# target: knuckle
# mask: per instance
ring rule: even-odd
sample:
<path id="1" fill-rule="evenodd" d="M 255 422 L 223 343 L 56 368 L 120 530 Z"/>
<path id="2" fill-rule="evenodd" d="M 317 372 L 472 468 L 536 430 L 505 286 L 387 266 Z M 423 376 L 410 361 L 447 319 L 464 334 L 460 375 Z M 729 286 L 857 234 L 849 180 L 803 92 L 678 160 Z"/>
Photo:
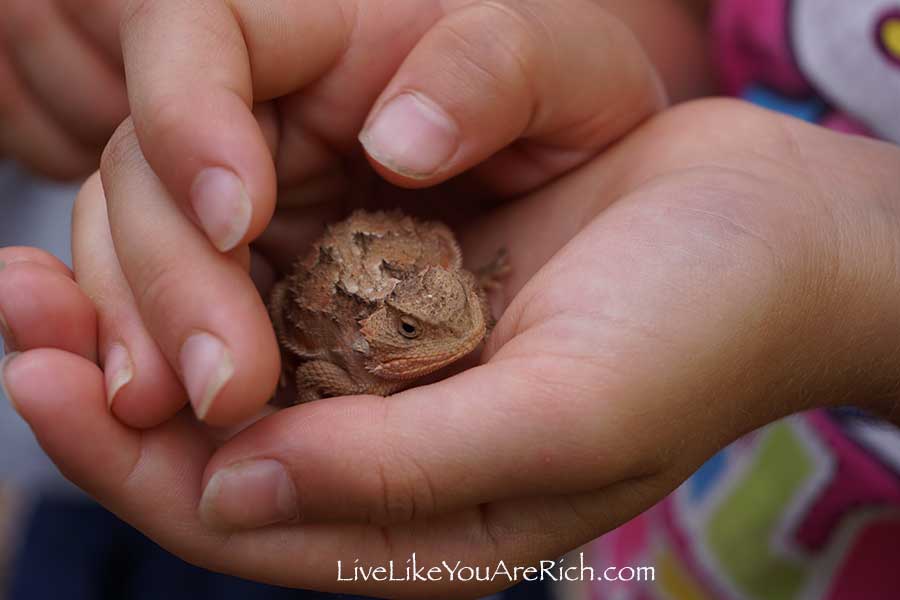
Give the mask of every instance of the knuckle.
<path id="1" fill-rule="evenodd" d="M 377 493 L 373 495 L 374 503 L 370 518 L 373 523 L 384 525 L 406 522 L 415 519 L 420 511 L 417 504 L 416 492 L 413 483 L 397 467 L 394 461 L 382 456 L 376 459 L 377 487 Z"/>
<path id="2" fill-rule="evenodd" d="M 369 518 L 372 523 L 383 525 L 406 522 L 437 514 L 437 496 L 435 487 L 424 466 L 406 453 L 394 449 L 385 444 L 374 456 L 374 471 L 377 475 L 375 492 L 369 496 L 374 500 Z"/>
<path id="3" fill-rule="evenodd" d="M 149 255 L 143 257 L 131 266 L 135 277 L 134 293 L 136 301 L 141 313 L 149 315 L 167 315 L 172 314 L 166 307 L 172 307 L 173 303 L 183 292 L 185 282 L 184 273 L 172 268 L 170 264 L 162 257 L 155 255 Z"/>
<path id="4" fill-rule="evenodd" d="M 171 139 L 186 129 L 196 118 L 196 109 L 188 103 L 184 102 L 182 95 L 157 95 L 147 99 L 145 106 L 136 125 L 140 130 L 140 137 L 148 136 L 145 139 L 160 140 Z"/>
<path id="5" fill-rule="evenodd" d="M 477 16 L 482 19 L 487 27 L 513 36 L 518 44 L 527 44 L 532 47 L 539 47 L 544 32 L 535 13 L 526 7 L 527 3 L 517 4 L 512 4 L 498 0 L 485 0 L 473 7 Z"/>
<path id="6" fill-rule="evenodd" d="M 541 49 L 544 45 L 545 32 L 529 13 L 513 8 L 505 3 L 493 0 L 472 4 L 461 11 L 457 18 L 450 19 L 441 25 L 456 41 L 456 57 L 467 74 L 486 79 L 489 86 L 513 93 L 521 93 L 522 89 L 528 87 L 541 63 Z"/>
<path id="7" fill-rule="evenodd" d="M 383 525 L 408 521 L 412 519 L 415 513 L 415 505 L 411 490 L 407 487 L 400 485 L 383 460 L 379 460 L 376 464 L 376 471 L 378 475 L 378 486 L 380 494 L 374 494 L 375 501 L 370 520 L 374 523 Z"/>

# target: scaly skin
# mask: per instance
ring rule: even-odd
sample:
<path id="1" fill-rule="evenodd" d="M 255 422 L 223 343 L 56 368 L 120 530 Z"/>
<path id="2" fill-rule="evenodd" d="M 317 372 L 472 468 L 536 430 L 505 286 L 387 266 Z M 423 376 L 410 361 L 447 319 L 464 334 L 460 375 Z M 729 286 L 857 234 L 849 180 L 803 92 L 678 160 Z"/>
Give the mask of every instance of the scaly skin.
<path id="1" fill-rule="evenodd" d="M 418 379 L 457 360 L 474 350 L 490 332 L 493 322 L 483 284 L 494 282 L 508 271 L 504 255 L 477 277 L 462 268 L 462 256 L 452 232 L 441 223 L 419 221 L 398 212 L 356 212 L 344 221 L 330 226 L 304 258 L 296 263 L 292 274 L 275 286 L 269 307 L 282 348 L 285 368 L 296 379 L 298 402 L 349 394 L 388 395 L 410 386 Z"/>

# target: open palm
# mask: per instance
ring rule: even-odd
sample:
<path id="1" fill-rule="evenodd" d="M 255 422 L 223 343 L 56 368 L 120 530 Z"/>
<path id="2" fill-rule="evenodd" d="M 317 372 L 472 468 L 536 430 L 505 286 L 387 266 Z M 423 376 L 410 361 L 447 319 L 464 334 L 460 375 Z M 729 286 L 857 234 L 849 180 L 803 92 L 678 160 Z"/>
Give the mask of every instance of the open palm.
<path id="1" fill-rule="evenodd" d="M 467 258 L 478 264 L 502 246 L 509 250 L 514 272 L 498 305 L 504 312 L 479 365 L 433 384 L 385 398 L 360 396 L 309 403 L 269 415 L 221 445 L 186 413 L 148 430 L 127 428 L 107 411 L 102 374 L 68 336 L 71 325 L 57 327 L 58 338 L 9 362 L 4 380 L 21 413 L 64 473 L 118 514 L 179 555 L 210 568 L 291 586 L 405 596 L 475 595 L 510 583 L 507 579 L 461 584 L 444 571 L 441 582 L 337 582 L 337 563 L 403 567 L 414 552 L 418 564 L 525 565 L 552 558 L 623 522 L 662 498 L 715 450 L 752 428 L 804 407 L 887 396 L 898 380 L 882 367 L 893 352 L 893 337 L 873 334 L 898 324 L 891 307 L 898 283 L 890 274 L 896 257 L 896 211 L 884 191 L 898 188 L 898 150 L 883 144 L 838 135 L 732 102 L 709 101 L 672 110 L 653 120 L 601 158 L 538 192 L 458 224 Z M 87 301 L 47 266 L 15 261 L 9 248 L 4 260 L 35 297 L 52 289 L 68 307 Z M 104 225 L 102 193 L 96 180 L 85 188 L 79 202 L 81 238 Z M 18 334 L 30 321 L 58 319 L 38 308 L 12 307 L 0 288 L 4 308 Z M 98 289 L 85 281 L 103 270 L 94 264 L 77 272 L 80 285 Z M 36 347 L 23 336 L 17 336 L 21 348 Z"/>

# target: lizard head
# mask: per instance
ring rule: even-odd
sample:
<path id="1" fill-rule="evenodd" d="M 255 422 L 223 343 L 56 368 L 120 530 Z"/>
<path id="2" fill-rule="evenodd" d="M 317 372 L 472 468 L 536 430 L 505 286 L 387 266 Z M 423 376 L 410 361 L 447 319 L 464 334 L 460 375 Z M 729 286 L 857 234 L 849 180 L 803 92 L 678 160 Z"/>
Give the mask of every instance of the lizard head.
<path id="1" fill-rule="evenodd" d="M 475 277 L 466 271 L 436 267 L 429 267 L 416 275 L 399 282 L 382 306 L 361 322 L 361 332 L 369 347 L 367 369 L 374 375 L 391 380 L 407 380 L 423 376 L 451 363 L 469 353 L 479 344 L 486 334 L 488 317 Z"/>

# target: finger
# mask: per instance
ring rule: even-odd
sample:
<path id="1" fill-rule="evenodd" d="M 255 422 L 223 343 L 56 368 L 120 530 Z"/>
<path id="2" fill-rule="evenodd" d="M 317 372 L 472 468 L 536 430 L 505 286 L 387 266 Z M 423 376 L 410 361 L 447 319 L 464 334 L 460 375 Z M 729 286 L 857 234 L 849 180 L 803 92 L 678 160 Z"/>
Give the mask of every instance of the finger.
<path id="1" fill-rule="evenodd" d="M 637 459 L 635 442 L 622 433 L 620 417 L 610 405 L 603 409 L 604 387 L 580 359 L 565 359 L 557 354 L 532 352 L 473 369 L 437 384 L 417 388 L 389 398 L 363 397 L 335 399 L 285 410 L 249 428 L 216 454 L 210 464 L 202 507 L 206 521 L 235 527 L 258 526 L 298 513 L 305 522 L 348 520 L 389 524 L 444 514 L 483 503 L 519 497 L 581 492 L 647 474 Z M 566 334 L 562 326 L 546 335 Z M 547 415 L 548 406 L 554 406 L 552 418 Z M 342 440 L 338 447 L 326 440 Z"/>
<path id="2" fill-rule="evenodd" d="M 119 263 L 131 289 L 144 324 L 168 361 L 179 375 L 198 417 L 215 425 L 231 425 L 254 415 L 271 396 L 279 376 L 279 352 L 268 313 L 245 267 L 235 258 L 217 252 L 194 228 L 175 204 L 142 157 L 131 123 L 127 121 L 115 134 L 104 155 L 103 185 L 106 195 L 110 226 Z"/>
<path id="3" fill-rule="evenodd" d="M 93 301 L 97 315 L 97 343 L 105 378 L 107 401 L 112 412 L 124 423 L 132 427 L 145 428 L 155 426 L 170 418 L 182 408 L 187 400 L 183 387 L 143 323 L 127 281 L 122 273 L 113 244 L 107 217 L 106 203 L 99 176 L 94 174 L 85 184 L 78 195 L 73 212 L 72 252 L 76 278 L 81 289 Z"/>
<path id="4" fill-rule="evenodd" d="M 5 391 L 12 404 L 32 426 L 50 423 L 51 427 L 39 427 L 34 429 L 39 441 L 65 474 L 96 493 L 102 489 L 95 483 L 102 473 L 106 476 L 120 476 L 135 460 L 139 448 L 140 434 L 129 431 L 110 416 L 106 410 L 103 377 L 96 364 L 81 357 L 58 350 L 39 349 L 12 356 L 3 363 L 2 377 Z M 104 444 L 84 444 L 84 439 L 103 440 Z M 62 448 L 69 450 L 77 445 L 79 452 L 57 452 Z M 99 409 L 106 413 L 105 419 L 95 418 Z M 92 464 L 91 468 L 78 469 L 79 464 Z M 66 426 L 73 426 L 67 435 L 64 430 Z"/>
<path id="5" fill-rule="evenodd" d="M 372 102 L 417 37 L 437 16 L 440 10 L 418 0 L 314 2 L 299 3 L 288 0 L 268 2 L 265 9 L 251 0 L 223 3 L 213 0 L 193 2 L 136 0 L 123 16 L 122 38 L 132 111 L 144 154 L 156 173 L 221 251 L 254 239 L 264 228 L 273 212 L 275 191 L 274 164 L 249 108 L 252 102 L 284 97 L 286 128 L 278 155 L 287 155 L 284 166 L 279 159 L 279 173 L 287 172 L 292 185 L 312 171 L 332 165 L 337 147 L 341 152 L 357 147 L 355 138 Z M 291 160 L 307 165 L 301 169 L 289 169 Z M 306 86 L 314 97 L 307 101 Z"/>
<path id="6" fill-rule="evenodd" d="M 603 428 L 617 422 L 613 414 L 588 418 L 605 383 L 594 381 L 585 365 L 597 348 L 580 348 L 567 367 L 564 358 L 574 351 L 555 346 L 574 337 L 571 330 L 549 330 L 518 359 L 469 371 L 444 382 L 387 399 L 334 400 L 285 410 L 244 433 L 216 455 L 207 475 L 229 468 L 262 455 L 285 461 L 285 470 L 296 487 L 300 510 L 305 519 L 371 519 L 381 522 L 440 512 L 513 495 L 578 491 L 575 484 L 601 485 L 605 476 L 615 477 L 641 471 L 643 466 L 630 463 L 629 457 L 638 456 L 635 439 L 620 440 L 617 433 Z M 474 268 L 492 261 L 500 247 L 509 250 L 511 276 L 503 281 L 499 314 L 519 295 L 518 307 L 510 307 L 491 335 L 488 346 L 494 352 L 518 334 L 519 322 L 528 322 L 521 308 L 537 290 L 553 290 L 560 285 L 540 276 L 541 268 L 622 192 L 614 176 L 620 152 L 613 152 L 523 200 L 505 205 L 460 233 L 467 262 Z M 593 453 L 582 447 L 584 461 L 543 463 L 538 449 L 549 449 L 550 458 L 563 455 L 565 439 L 604 440 L 604 450 Z M 220 501 L 206 503 L 212 520 L 246 522 L 247 515 L 228 514 L 231 500 L 225 498 L 220 509 L 213 506 Z M 555 409 L 552 422 L 539 416 L 549 402 Z M 545 473 L 542 487 L 532 487 L 533 473 Z M 341 447 L 326 443 L 324 435 L 340 435 Z M 519 291 L 532 279 L 528 293 Z M 621 461 L 614 466 L 596 461 Z M 262 501 L 253 504 L 263 514 Z M 328 496 L 340 488 L 338 499 Z M 243 489 L 236 483 L 231 491 Z"/>
<path id="7" fill-rule="evenodd" d="M 12 356 L 4 361 L 0 374 L 7 396 L 21 416 L 29 423 L 38 441 L 65 476 L 102 501 L 112 511 L 120 511 L 138 504 L 136 515 L 145 510 L 144 518 L 153 511 L 150 505 L 176 504 L 187 487 L 174 481 L 179 476 L 189 476 L 190 468 L 203 463 L 209 451 L 208 440 L 185 419 L 174 419 L 164 428 L 149 432 L 138 432 L 120 423 L 107 409 L 103 375 L 96 365 L 77 356 L 57 350 L 40 349 Z M 130 497 L 134 490 L 129 479 L 146 476 L 146 470 L 167 460 L 174 462 L 178 453 L 181 469 L 156 469 L 154 483 L 158 486 L 151 496 L 146 488 L 140 490 L 141 498 Z M 144 462 L 144 453 L 149 447 L 154 449 L 151 460 Z M 122 501 L 126 497 L 131 501 L 130 505 Z"/>
<path id="8" fill-rule="evenodd" d="M 94 48 L 67 21 L 55 2 L 48 0 L 14 0 L 8 2 L 0 30 L 5 42 L 5 47 L 23 82 L 46 111 L 68 133 L 88 146 L 98 146 L 105 142 L 114 129 L 128 113 L 127 101 L 123 80 Z"/>
<path id="9" fill-rule="evenodd" d="M 389 528 L 353 525 L 271 527 L 257 531 L 224 533 L 209 530 L 198 519 L 199 483 L 212 446 L 194 424 L 179 418 L 157 429 L 138 433 L 122 425 L 106 411 L 102 375 L 95 366 L 76 356 L 52 350 L 38 350 L 18 355 L 0 366 L 1 380 L 19 414 L 29 423 L 40 444 L 65 475 L 99 499 L 107 507 L 186 560 L 219 571 L 286 586 L 416 598 L 463 593 L 480 596 L 510 584 L 511 580 L 463 584 L 446 575 L 438 582 L 408 582 L 337 581 L 336 562 L 341 559 L 345 574 L 352 571 L 355 558 L 365 565 L 387 565 L 392 559 L 401 567 L 415 553 L 418 564 L 430 567 L 448 559 L 471 565 L 488 565 L 503 559 L 511 565 L 526 565 L 554 558 L 648 505 L 653 496 L 639 492 L 639 485 L 612 486 L 608 493 L 565 498 L 540 498 L 478 507 L 440 520 L 426 521 Z"/>
<path id="10" fill-rule="evenodd" d="M 8 264 L 0 270 L 0 330 L 7 350 L 18 351 L 45 347 L 62 349 L 79 355 L 91 361 L 96 360 L 96 314 L 90 301 L 81 291 L 72 279 L 55 268 L 46 266 L 37 262 L 17 261 Z"/>
<path id="11" fill-rule="evenodd" d="M 83 145 L 70 136 L 44 112 L 28 90 L 23 87 L 4 53 L 0 53 L 0 136 L 0 152 L 18 160 L 26 166 L 52 178 L 71 179 L 85 174 L 96 168 L 99 161 L 99 151 Z"/>
<path id="12" fill-rule="evenodd" d="M 274 209 L 275 183 L 273 162 L 264 137 L 250 110 L 254 100 L 249 55 L 240 27 L 227 3 L 205 0 L 199 3 L 134 1 L 124 15 L 121 32 L 132 113 L 145 156 L 176 199 L 184 202 L 188 213 L 220 251 L 228 251 L 255 238 L 266 225 Z"/>
<path id="13" fill-rule="evenodd" d="M 485 173 L 499 189 L 516 193 L 528 190 L 584 162 L 665 104 L 664 92 L 654 67 L 629 29 L 590 0 L 578 0 L 562 4 L 531 2 L 468 2 L 451 12 L 423 36 L 379 98 L 360 137 L 373 163 L 387 179 L 406 186 L 427 186 L 443 181 L 484 161 L 519 139 L 522 143 L 493 159 L 496 166 Z"/>

